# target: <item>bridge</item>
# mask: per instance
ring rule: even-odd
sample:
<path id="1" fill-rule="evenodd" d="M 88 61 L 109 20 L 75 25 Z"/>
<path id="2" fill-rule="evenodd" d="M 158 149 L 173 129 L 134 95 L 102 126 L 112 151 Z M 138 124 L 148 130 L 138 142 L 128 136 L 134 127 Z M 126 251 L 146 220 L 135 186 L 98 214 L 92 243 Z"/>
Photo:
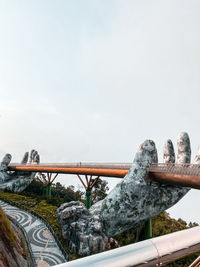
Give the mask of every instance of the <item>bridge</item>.
<path id="1" fill-rule="evenodd" d="M 86 175 L 102 177 L 106 177 L 123 178 L 128 172 L 132 164 L 130 163 L 83 163 L 66 163 L 56 164 L 52 163 L 44 164 L 46 163 L 36 164 L 10 164 L 7 169 L 9 171 L 21 171 L 46 173 L 67 174 Z M 196 189 L 200 189 L 200 166 L 196 164 L 175 164 L 171 163 L 167 164 L 161 163 L 156 164 L 152 164 L 150 168 L 148 177 L 147 178 L 148 181 L 161 183 L 184 187 L 188 187 Z"/>
<path id="2" fill-rule="evenodd" d="M 49 197 L 51 196 L 51 185 L 55 180 L 58 174 L 72 174 L 77 175 L 80 181 L 84 187 L 86 191 L 86 207 L 90 209 L 91 203 L 91 191 L 95 184 L 97 183 L 100 176 L 103 177 L 124 178 L 128 172 L 132 164 L 130 163 L 80 163 L 62 163 L 58 164 L 56 163 L 24 164 L 20 164 L 14 163 L 9 165 L 7 169 L 9 171 L 36 172 L 43 173 L 47 173 L 47 178 L 42 177 L 46 184 L 46 196 Z M 192 188 L 196 189 L 200 189 L 200 167 L 196 164 L 175 164 L 171 163 L 167 164 L 157 163 L 159 164 L 151 164 L 150 170 L 148 174 L 147 181 L 152 182 L 156 182 L 161 184 L 165 184 Z M 85 183 L 83 180 L 80 175 L 85 175 Z M 54 177 L 52 177 L 52 173 L 56 173 Z M 96 176 L 94 179 L 91 177 Z"/>
<path id="3" fill-rule="evenodd" d="M 75 266 L 132 266 L 133 264 L 139 266 L 161 266 L 162 264 L 195 252 L 199 251 L 200 247 L 200 227 L 194 227 L 194 228 L 163 236 L 146 240 L 138 243 L 95 255 L 86 257 L 82 259 L 59 265 L 60 267 Z M 78 163 L 70 163 L 56 164 L 52 163 L 28 164 L 10 164 L 6 170 L 11 171 L 32 172 L 47 173 L 47 186 L 51 186 L 58 174 L 73 174 L 77 175 L 86 190 L 86 204 L 88 209 L 90 206 L 90 192 L 100 176 L 105 177 L 123 178 L 128 172 L 132 164 L 130 163 Z M 200 166 L 193 164 L 159 164 L 152 164 L 147 177 L 146 176 L 147 182 L 164 184 L 197 189 L 200 189 Z M 81 176 L 81 175 L 85 175 L 85 184 Z M 51 179 L 53 173 L 56 175 Z M 92 179 L 93 175 L 97 178 Z M 199 258 L 197 264 L 199 264 Z"/>

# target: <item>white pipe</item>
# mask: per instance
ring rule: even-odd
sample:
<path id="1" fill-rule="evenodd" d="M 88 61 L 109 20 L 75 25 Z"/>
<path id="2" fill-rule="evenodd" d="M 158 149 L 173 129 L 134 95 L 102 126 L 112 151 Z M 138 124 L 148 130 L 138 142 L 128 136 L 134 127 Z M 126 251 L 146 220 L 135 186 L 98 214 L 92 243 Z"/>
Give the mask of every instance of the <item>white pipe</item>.
<path id="1" fill-rule="evenodd" d="M 200 256 L 189 266 L 190 267 L 198 267 L 200 263 Z"/>
<path id="2" fill-rule="evenodd" d="M 137 265 L 145 263 L 160 258 L 169 254 L 172 254 L 178 251 L 195 245 L 200 244 L 200 226 L 191 228 L 166 235 L 154 238 L 133 244 L 93 255 L 69 262 L 68 262 L 55 266 L 58 267 L 108 267 L 124 267 Z"/>

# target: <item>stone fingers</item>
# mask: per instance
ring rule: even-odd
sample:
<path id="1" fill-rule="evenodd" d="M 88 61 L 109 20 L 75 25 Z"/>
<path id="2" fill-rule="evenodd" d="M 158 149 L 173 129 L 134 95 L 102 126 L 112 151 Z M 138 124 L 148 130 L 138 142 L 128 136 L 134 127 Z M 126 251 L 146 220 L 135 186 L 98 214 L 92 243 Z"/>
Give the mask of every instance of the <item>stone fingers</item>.
<path id="1" fill-rule="evenodd" d="M 40 161 L 40 157 L 37 151 L 33 149 L 32 149 L 30 153 L 26 152 L 23 158 L 22 163 L 25 164 L 38 164 Z M 32 181 L 36 174 L 35 172 L 28 172 L 26 173 L 21 173 L 24 177 L 22 178 L 21 185 L 23 189 L 27 187 L 31 182 Z"/>
<path id="2" fill-rule="evenodd" d="M 27 152 L 26 151 L 22 159 L 21 164 L 26 164 L 28 161 L 29 153 Z"/>
<path id="3" fill-rule="evenodd" d="M 8 166 L 11 161 L 12 157 L 10 154 L 6 154 L 3 158 L 1 163 L 0 164 L 0 171 L 6 171 L 6 170 Z"/>
<path id="4" fill-rule="evenodd" d="M 191 157 L 191 153 L 190 140 L 188 134 L 185 132 L 183 132 L 179 134 L 177 142 L 178 150 L 177 159 L 177 163 L 179 164 L 190 163 Z M 175 154 L 173 144 L 171 140 L 169 139 L 165 142 L 163 152 L 163 159 L 164 163 L 175 163 Z M 200 153 L 199 155 L 199 162 L 200 160 Z"/>
<path id="5" fill-rule="evenodd" d="M 37 154 L 37 151 L 33 150 L 35 151 L 32 153 L 32 163 L 35 163 L 35 158 Z"/>
<path id="6" fill-rule="evenodd" d="M 171 140 L 169 139 L 165 142 L 163 152 L 163 162 L 166 164 L 171 163 L 175 163 L 175 154 L 173 144 Z"/>
<path id="7" fill-rule="evenodd" d="M 191 157 L 191 153 L 190 140 L 188 134 L 186 132 L 182 132 L 178 137 L 177 146 L 178 146 L 177 163 L 179 164 L 190 163 Z"/>
<path id="8" fill-rule="evenodd" d="M 40 158 L 38 152 L 33 149 L 30 153 L 30 157 L 29 158 L 29 153 L 27 152 L 25 153 L 23 158 L 21 162 L 23 164 L 27 164 L 28 161 L 30 163 L 28 164 L 34 163 L 38 163 L 40 162 Z"/>
<path id="9" fill-rule="evenodd" d="M 40 161 L 40 157 L 37 151 L 33 149 L 34 150 L 31 150 L 29 159 L 28 163 L 29 161 L 29 164 L 35 163 L 39 163 Z"/>
<path id="10" fill-rule="evenodd" d="M 164 185 L 162 185 L 156 189 L 152 189 L 151 195 L 154 200 L 155 205 L 154 206 L 152 210 L 152 215 L 156 215 L 165 210 L 169 208 L 178 202 L 189 190 L 188 188 L 184 188 L 176 186 Z M 177 140 L 178 148 L 177 163 L 180 164 L 190 163 L 191 155 L 190 140 L 188 134 L 184 132 L 182 132 L 178 137 L 178 142 Z M 175 163 L 175 156 L 173 144 L 171 140 L 167 140 L 165 144 L 164 145 L 164 149 L 163 153 L 164 163 L 168 164 L 169 163 Z"/>
<path id="11" fill-rule="evenodd" d="M 31 164 L 39 164 L 40 160 L 40 157 L 37 151 L 33 150 L 31 157 Z M 35 176 L 37 174 L 34 172 L 32 172 L 30 176 L 31 181 Z"/>
<path id="12" fill-rule="evenodd" d="M 34 157 L 34 162 L 38 164 L 40 161 L 40 157 L 37 151 L 35 152 L 37 152 Z"/>
<path id="13" fill-rule="evenodd" d="M 158 159 L 157 154 L 157 152 L 155 144 L 152 140 L 145 140 L 140 146 L 138 151 L 135 156 L 133 163 L 130 169 L 128 174 L 125 176 L 124 181 L 128 180 L 132 180 L 133 184 L 135 182 L 146 183 L 146 181 L 145 179 L 148 172 L 151 164 L 154 163 L 156 163 Z"/>
<path id="14" fill-rule="evenodd" d="M 32 149 L 29 156 L 29 163 L 30 165 L 33 161 L 33 156 L 35 151 L 36 150 Z"/>
<path id="15" fill-rule="evenodd" d="M 5 181 L 9 180 L 10 177 L 9 176 L 7 172 L 6 171 L 9 164 L 11 160 L 12 156 L 10 154 L 6 154 L 3 158 L 1 163 L 0 164 L 0 183 L 4 183 Z M 1 185 L 0 186 L 2 189 Z"/>

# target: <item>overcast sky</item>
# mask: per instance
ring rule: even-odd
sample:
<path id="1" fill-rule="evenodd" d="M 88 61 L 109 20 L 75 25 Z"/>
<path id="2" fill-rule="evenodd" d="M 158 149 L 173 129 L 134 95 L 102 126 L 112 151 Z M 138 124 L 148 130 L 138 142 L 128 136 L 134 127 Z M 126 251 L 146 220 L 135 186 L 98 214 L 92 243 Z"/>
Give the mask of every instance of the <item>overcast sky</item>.
<path id="1" fill-rule="evenodd" d="M 199 109 L 200 103 L 200 29 L 200 1 L 196 0 L 56 0 L 0 0 L 0 142 L 0 157 L 9 152 L 13 155 L 13 162 L 19 162 L 24 152 L 34 148 L 40 152 L 42 162 L 132 162 L 139 145 L 146 139 L 155 140 L 162 163 L 162 148 L 165 140 L 171 138 L 176 146 L 177 135 L 182 131 L 187 131 L 191 139 L 193 159 L 200 143 Z M 190 221 L 200 222 L 199 213 L 195 210 L 200 200 L 200 191 L 192 190 L 183 200 L 169 211 L 172 216 Z M 56 180 L 63 183 L 77 185 L 78 179 L 71 176 L 61 176 Z M 115 184 L 111 182 L 110 187 Z"/>

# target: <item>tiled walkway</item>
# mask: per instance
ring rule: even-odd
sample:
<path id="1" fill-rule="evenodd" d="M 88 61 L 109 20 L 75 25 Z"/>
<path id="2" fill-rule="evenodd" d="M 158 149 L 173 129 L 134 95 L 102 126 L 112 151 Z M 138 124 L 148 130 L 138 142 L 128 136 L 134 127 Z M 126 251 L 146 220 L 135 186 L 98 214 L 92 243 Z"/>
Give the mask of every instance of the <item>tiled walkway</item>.
<path id="1" fill-rule="evenodd" d="M 31 214 L 14 206 L 12 206 L 0 200 L 0 205 L 6 214 L 10 216 L 18 222 L 24 229 L 27 234 L 29 243 L 32 250 L 32 254 L 34 255 L 37 265 L 37 267 L 47 267 L 66 262 L 66 260 L 58 246 L 54 238 L 47 227 L 43 222 L 43 221 Z"/>

